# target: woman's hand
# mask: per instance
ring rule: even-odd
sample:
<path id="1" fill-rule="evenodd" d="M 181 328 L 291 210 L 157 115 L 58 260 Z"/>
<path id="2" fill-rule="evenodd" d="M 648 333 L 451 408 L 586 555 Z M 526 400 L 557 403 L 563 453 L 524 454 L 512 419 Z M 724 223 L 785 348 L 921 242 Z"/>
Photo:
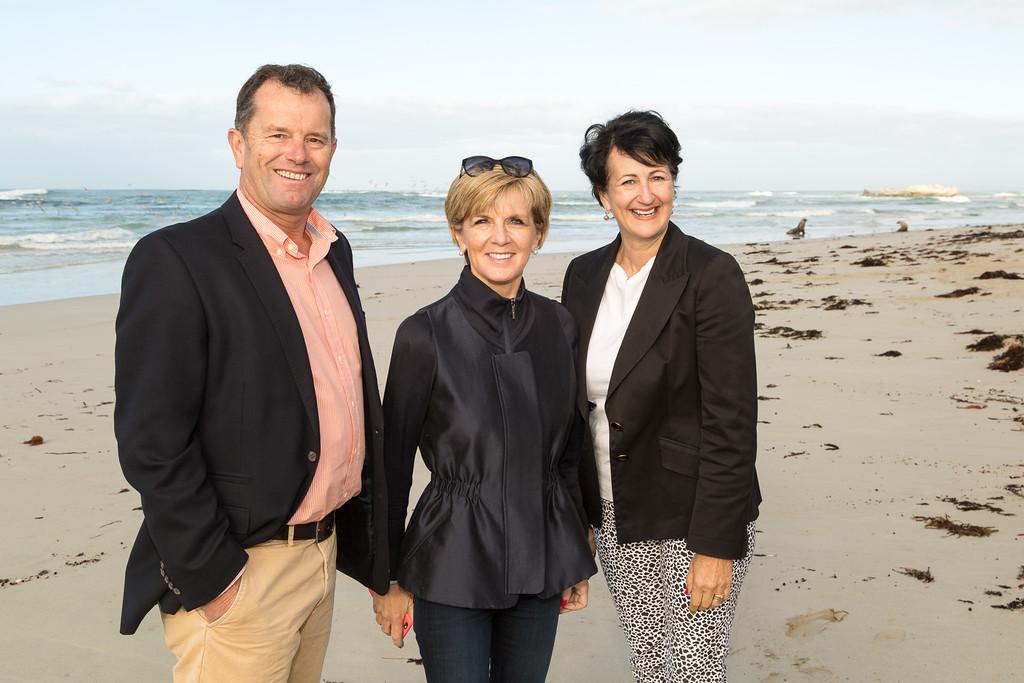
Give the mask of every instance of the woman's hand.
<path id="1" fill-rule="evenodd" d="M 583 609 L 588 605 L 589 583 L 588 579 L 584 579 L 576 584 L 565 589 L 562 594 L 562 606 L 559 614 Z"/>
<path id="2" fill-rule="evenodd" d="M 731 595 L 731 584 L 733 561 L 699 554 L 695 554 L 691 562 L 685 584 L 685 592 L 690 598 L 689 610 L 691 614 L 697 612 L 717 607 L 730 599 Z"/>
<path id="3" fill-rule="evenodd" d="M 396 647 L 403 648 L 406 631 L 402 628 L 408 614 L 407 622 L 411 627 L 413 612 L 413 596 L 396 583 L 391 585 L 388 592 L 385 596 L 381 596 L 371 591 L 373 598 L 373 609 L 375 613 L 377 622 L 380 626 L 383 633 L 391 637 Z"/>
<path id="4" fill-rule="evenodd" d="M 592 557 L 596 555 L 597 549 L 596 543 L 596 539 L 593 527 L 588 527 L 588 546 L 591 553 Z"/>

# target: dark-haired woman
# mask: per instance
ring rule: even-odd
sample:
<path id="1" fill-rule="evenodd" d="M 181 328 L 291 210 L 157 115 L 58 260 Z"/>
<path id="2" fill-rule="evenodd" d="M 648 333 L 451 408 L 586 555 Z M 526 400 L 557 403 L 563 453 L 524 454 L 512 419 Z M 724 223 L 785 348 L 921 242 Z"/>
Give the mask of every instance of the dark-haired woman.
<path id="1" fill-rule="evenodd" d="M 620 233 L 611 244 L 572 260 L 565 274 L 562 299 L 580 326 L 578 401 L 589 409 L 593 454 L 581 459 L 581 486 L 589 521 L 596 528 L 601 563 L 628 643 L 632 668 L 637 681 L 725 681 L 725 659 L 739 590 L 751 558 L 760 496 L 756 473 L 756 390 L 752 303 L 743 274 L 733 256 L 683 233 L 671 220 L 681 147 L 675 134 L 657 113 L 632 111 L 587 129 L 580 161 L 607 219 L 615 218 Z"/>

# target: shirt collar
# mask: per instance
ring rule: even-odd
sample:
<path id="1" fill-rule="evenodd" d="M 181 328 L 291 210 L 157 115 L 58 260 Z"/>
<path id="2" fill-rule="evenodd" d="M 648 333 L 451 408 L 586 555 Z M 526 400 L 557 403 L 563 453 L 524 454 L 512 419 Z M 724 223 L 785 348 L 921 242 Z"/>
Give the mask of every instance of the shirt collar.
<path id="1" fill-rule="evenodd" d="M 288 246 L 294 243 L 284 231 L 270 218 L 264 214 L 248 199 L 240 185 L 236 193 L 243 210 L 258 233 L 266 240 L 284 249 L 286 253 L 292 253 Z M 327 246 L 338 239 L 336 229 L 316 209 L 312 209 L 307 219 L 306 229 L 314 243 L 310 251 L 312 255 L 317 250 L 318 243 L 325 241 Z"/>

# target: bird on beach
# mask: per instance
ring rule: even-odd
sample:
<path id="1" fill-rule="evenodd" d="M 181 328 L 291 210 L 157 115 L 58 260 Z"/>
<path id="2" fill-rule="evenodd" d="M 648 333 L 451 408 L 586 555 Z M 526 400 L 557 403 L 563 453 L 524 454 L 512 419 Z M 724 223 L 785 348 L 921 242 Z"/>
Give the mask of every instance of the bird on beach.
<path id="1" fill-rule="evenodd" d="M 901 219 L 896 222 L 900 226 L 895 232 L 908 232 L 909 229 L 907 221 Z"/>
<path id="2" fill-rule="evenodd" d="M 799 223 L 795 228 L 788 230 L 786 234 L 798 237 L 803 237 L 805 234 L 805 227 L 807 222 L 807 218 L 802 218 Z"/>

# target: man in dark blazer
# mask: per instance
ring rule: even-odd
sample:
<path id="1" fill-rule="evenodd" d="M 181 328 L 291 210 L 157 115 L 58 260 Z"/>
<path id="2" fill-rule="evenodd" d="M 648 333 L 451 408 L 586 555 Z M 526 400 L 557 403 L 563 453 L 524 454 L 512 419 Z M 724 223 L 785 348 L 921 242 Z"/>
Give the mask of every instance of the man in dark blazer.
<path id="1" fill-rule="evenodd" d="M 334 99 L 324 76 L 309 67 L 265 65 L 248 80 L 238 95 L 235 125 L 227 134 L 240 174 L 239 190 L 211 214 L 154 232 L 139 241 L 125 267 L 116 331 L 115 428 L 123 474 L 141 495 L 144 518 L 127 565 L 120 632 L 133 634 L 151 607 L 160 605 L 167 644 L 178 658 L 174 680 L 319 681 L 330 631 L 336 568 L 381 593 L 387 590 L 387 519 L 380 398 L 348 241 L 311 207 L 327 179 L 336 144 Z"/>

